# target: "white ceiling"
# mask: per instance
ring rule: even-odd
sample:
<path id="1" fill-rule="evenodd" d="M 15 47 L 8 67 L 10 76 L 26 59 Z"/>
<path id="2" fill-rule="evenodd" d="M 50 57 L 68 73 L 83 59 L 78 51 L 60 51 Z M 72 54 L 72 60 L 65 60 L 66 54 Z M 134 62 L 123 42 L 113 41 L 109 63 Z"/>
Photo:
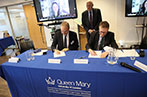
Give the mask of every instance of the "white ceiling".
<path id="1" fill-rule="evenodd" d="M 12 5 L 22 3 L 28 2 L 33 0 L 0 0 L 0 7 Z"/>

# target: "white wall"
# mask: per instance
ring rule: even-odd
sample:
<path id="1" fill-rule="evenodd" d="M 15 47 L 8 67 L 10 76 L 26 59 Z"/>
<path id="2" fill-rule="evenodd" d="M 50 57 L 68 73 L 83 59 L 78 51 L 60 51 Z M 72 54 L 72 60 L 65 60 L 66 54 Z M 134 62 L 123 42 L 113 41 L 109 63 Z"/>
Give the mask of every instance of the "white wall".
<path id="1" fill-rule="evenodd" d="M 47 47 L 50 48 L 51 47 L 52 41 L 53 41 L 50 33 L 52 30 L 45 27 L 44 26 L 45 37 L 46 35 Z M 79 38 L 79 37 L 77 25 L 75 21 L 76 20 L 70 19 L 64 21 L 67 21 L 70 25 L 70 30 L 76 32 L 77 34 L 78 40 Z M 44 24 L 46 25 L 50 22 L 46 22 Z M 58 28 L 60 28 L 59 25 Z M 51 25 L 51 27 L 52 27 L 52 26 Z"/>
<path id="2" fill-rule="evenodd" d="M 24 3 L 25 2 L 34 1 L 32 0 L 0 0 L 0 7 L 7 6 L 15 4 Z"/>
<path id="3" fill-rule="evenodd" d="M 122 40 L 124 43 L 129 45 L 130 44 L 137 44 L 138 40 L 138 39 L 135 26 L 136 25 L 137 17 L 125 17 L 125 0 L 91 0 L 94 4 L 94 8 L 98 8 L 101 9 L 102 17 L 102 19 L 109 22 L 110 24 L 110 30 L 114 32 L 115 34 L 115 35 L 117 42 L 120 40 Z M 82 20 L 81 19 L 81 14 L 85 9 L 86 11 L 86 4 L 87 0 L 77 0 L 78 14 L 78 19 Z M 140 23 L 138 24 L 142 24 L 143 17 L 140 17 L 139 20 Z M 141 34 L 141 29 L 138 29 L 138 33 Z M 142 36 L 138 36 L 140 37 Z M 139 39 L 140 42 L 140 38 Z"/>
<path id="4" fill-rule="evenodd" d="M 95 8 L 100 8 L 101 10 L 103 20 L 105 20 L 109 22 L 110 24 L 110 30 L 114 32 L 117 42 L 120 40 L 121 40 L 125 43 L 123 44 L 137 44 L 141 39 L 141 28 L 136 31 L 135 24 L 136 26 L 137 17 L 125 17 L 125 0 L 92 0 Z M 86 11 L 86 4 L 87 0 L 75 0 L 77 1 L 78 15 L 78 19 L 75 20 L 81 20 L 81 14 L 85 9 Z M 0 0 L 1 5 L 0 6 L 0 7 L 3 6 L 7 5 L 16 4 L 18 3 L 31 1 L 33 0 Z M 77 26 L 74 20 L 66 20 L 70 23 L 71 29 L 72 30 L 76 32 L 77 32 Z M 46 38 L 48 47 L 50 46 L 52 41 L 50 41 L 47 37 L 49 34 L 49 30 L 45 29 L 45 33 L 48 33 L 45 35 L 47 35 Z M 144 17 L 139 17 L 138 21 L 139 23 L 137 24 L 142 24 L 143 18 Z M 137 34 L 139 34 L 139 40 L 137 35 Z M 147 21 L 147 18 L 146 19 Z"/>

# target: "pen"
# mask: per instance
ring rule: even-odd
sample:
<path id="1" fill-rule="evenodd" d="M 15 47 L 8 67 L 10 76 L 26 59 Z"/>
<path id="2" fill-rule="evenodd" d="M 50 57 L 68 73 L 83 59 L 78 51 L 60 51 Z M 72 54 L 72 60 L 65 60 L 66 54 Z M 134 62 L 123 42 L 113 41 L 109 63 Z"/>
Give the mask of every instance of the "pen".
<path id="1" fill-rule="evenodd" d="M 83 56 L 78 59 L 82 59 L 86 57 L 87 56 Z"/>

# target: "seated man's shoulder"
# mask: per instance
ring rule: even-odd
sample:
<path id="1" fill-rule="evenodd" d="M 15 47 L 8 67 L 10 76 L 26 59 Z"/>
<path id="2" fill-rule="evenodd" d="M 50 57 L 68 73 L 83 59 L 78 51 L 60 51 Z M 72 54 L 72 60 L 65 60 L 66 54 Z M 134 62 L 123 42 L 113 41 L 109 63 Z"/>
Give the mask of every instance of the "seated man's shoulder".
<path id="1" fill-rule="evenodd" d="M 72 31 L 69 31 L 69 33 L 73 34 L 71 35 L 76 35 L 76 32 Z"/>
<path id="2" fill-rule="evenodd" d="M 92 35 L 96 35 L 100 33 L 97 31 L 95 31 L 90 34 Z"/>
<path id="3" fill-rule="evenodd" d="M 61 29 L 57 29 L 56 31 L 55 29 L 55 33 L 57 33 L 61 32 Z"/>
<path id="4" fill-rule="evenodd" d="M 107 34 L 109 36 L 114 36 L 114 32 L 108 31 Z"/>
<path id="5" fill-rule="evenodd" d="M 57 29 L 55 32 L 56 36 L 57 35 L 61 34 L 61 29 Z"/>
<path id="6" fill-rule="evenodd" d="M 97 31 L 93 32 L 92 32 L 90 36 L 91 38 L 98 37 L 99 36 L 99 32 Z"/>
<path id="7" fill-rule="evenodd" d="M 108 31 L 109 34 L 114 34 L 114 32 Z"/>

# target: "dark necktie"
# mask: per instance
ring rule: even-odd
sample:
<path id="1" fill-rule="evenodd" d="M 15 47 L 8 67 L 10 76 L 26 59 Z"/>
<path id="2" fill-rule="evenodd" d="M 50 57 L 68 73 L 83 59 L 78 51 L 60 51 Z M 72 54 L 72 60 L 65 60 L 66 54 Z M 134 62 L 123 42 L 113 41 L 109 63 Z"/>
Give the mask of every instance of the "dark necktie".
<path id="1" fill-rule="evenodd" d="M 67 35 L 65 35 L 64 42 L 64 48 L 67 48 L 67 37 L 66 39 Z"/>
<path id="2" fill-rule="evenodd" d="M 90 11 L 90 25 L 93 30 L 93 18 L 92 11 Z"/>
<path id="3" fill-rule="evenodd" d="M 100 50 L 104 49 L 102 48 L 103 46 L 104 38 L 104 36 L 101 40 L 100 44 L 99 45 L 99 50 Z"/>
<path id="4" fill-rule="evenodd" d="M 98 48 L 96 49 L 101 50 L 103 49 L 104 40 L 104 36 L 100 41 L 99 45 L 98 43 Z"/>

